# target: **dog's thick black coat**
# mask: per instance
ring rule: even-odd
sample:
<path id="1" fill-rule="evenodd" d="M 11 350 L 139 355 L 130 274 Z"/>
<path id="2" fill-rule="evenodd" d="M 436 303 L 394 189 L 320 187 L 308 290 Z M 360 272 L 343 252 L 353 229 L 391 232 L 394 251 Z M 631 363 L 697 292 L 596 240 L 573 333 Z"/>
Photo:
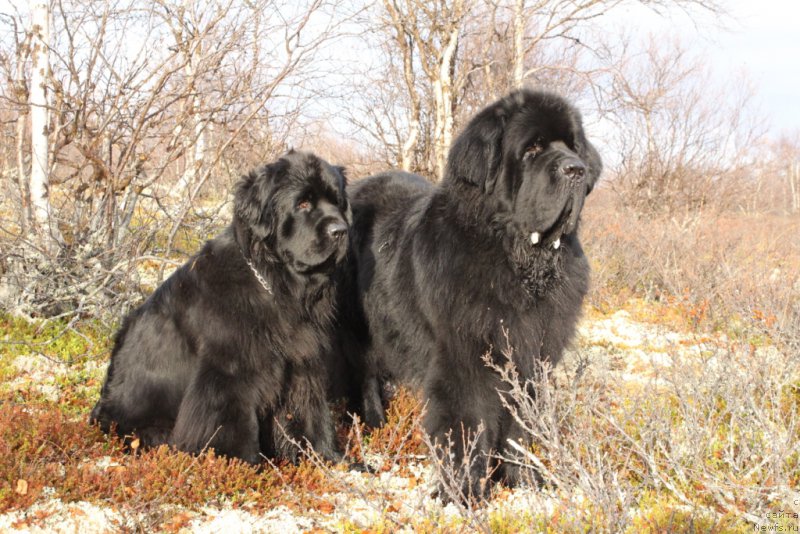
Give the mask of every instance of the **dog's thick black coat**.
<path id="1" fill-rule="evenodd" d="M 308 443 L 327 459 L 337 459 L 332 418 L 326 400 L 325 355 L 330 349 L 334 303 L 333 270 L 345 257 L 350 214 L 342 171 L 309 153 L 291 151 L 283 157 L 244 176 L 236 186 L 233 223 L 165 281 L 144 304 L 127 317 L 117 335 L 101 397 L 90 415 L 106 432 L 114 425 L 121 436 L 137 435 L 145 447 L 166 443 L 193 453 L 212 446 L 219 453 L 257 463 L 262 455 L 295 458 L 296 452 L 287 437 Z"/>
<path id="2" fill-rule="evenodd" d="M 601 172 L 601 158 L 586 138 L 579 113 L 565 100 L 550 93 L 517 91 L 482 110 L 464 128 L 450 150 L 446 173 L 437 187 L 420 177 L 402 172 L 388 172 L 359 181 L 349 189 L 354 219 L 351 235 L 350 278 L 343 283 L 343 319 L 355 341 L 350 357 L 364 357 L 362 401 L 366 423 L 376 426 L 384 423 L 379 386 L 384 379 L 421 387 L 427 402 L 425 429 L 440 443 L 452 432 L 456 467 L 461 463 L 463 432 L 474 431 L 482 424 L 484 428 L 477 447 L 482 454 L 507 450 L 507 439 L 521 439 L 521 430 L 502 405 L 499 392 L 509 389 L 481 358 L 487 353 L 500 366 L 506 362 L 502 350 L 513 347 L 513 360 L 522 379 L 534 377 L 537 361 L 557 362 L 572 337 L 589 281 L 589 266 L 576 235 L 583 202 Z M 487 467 L 485 456 L 474 464 L 472 485 L 463 489 L 473 495 L 486 489 L 478 484 Z M 496 472 L 508 482 L 517 483 L 520 473 L 508 464 Z"/>

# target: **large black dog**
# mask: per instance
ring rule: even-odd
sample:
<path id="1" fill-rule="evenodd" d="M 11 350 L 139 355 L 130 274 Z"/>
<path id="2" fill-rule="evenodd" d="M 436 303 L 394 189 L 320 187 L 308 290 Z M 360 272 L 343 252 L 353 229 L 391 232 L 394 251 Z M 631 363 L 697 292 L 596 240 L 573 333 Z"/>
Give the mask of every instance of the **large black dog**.
<path id="1" fill-rule="evenodd" d="M 142 444 L 150 446 L 166 443 L 193 453 L 211 446 L 219 453 L 257 463 L 262 455 L 295 458 L 296 450 L 285 437 L 309 442 L 318 453 L 331 460 L 340 458 L 334 443 L 334 427 L 325 394 L 327 384 L 324 360 L 331 344 L 334 294 L 331 274 L 346 254 L 348 226 L 351 218 L 342 171 L 309 153 L 291 151 L 282 158 L 243 177 L 236 188 L 233 223 L 165 281 L 145 303 L 127 317 L 117 335 L 101 397 L 90 416 L 107 432 L 113 424 L 120 436 L 138 435 Z"/>
<path id="2" fill-rule="evenodd" d="M 499 393 L 509 388 L 481 358 L 487 353 L 497 365 L 506 363 L 501 351 L 511 345 L 517 370 L 523 380 L 534 376 L 538 361 L 557 362 L 573 335 L 589 280 L 589 266 L 576 235 L 583 203 L 602 170 L 601 158 L 586 138 L 579 113 L 564 99 L 545 92 L 517 91 L 482 110 L 467 125 L 452 145 L 443 181 L 436 188 L 417 176 L 399 172 L 384 173 L 356 183 L 349 191 L 353 208 L 351 279 L 345 281 L 343 314 L 357 345 L 344 349 L 364 358 L 363 409 L 367 424 L 378 425 L 384 422 L 379 387 L 385 379 L 422 387 L 427 402 L 426 431 L 442 444 L 448 435 L 456 445 L 453 465 L 460 466 L 463 458 L 462 439 L 483 425 L 470 483 L 463 488 L 465 498 L 483 495 L 487 487 L 480 481 L 490 467 L 486 454 L 507 449 L 507 439 L 522 439 L 521 430 L 502 404 Z M 514 485 L 521 474 L 510 464 L 497 468 L 495 475 Z"/>

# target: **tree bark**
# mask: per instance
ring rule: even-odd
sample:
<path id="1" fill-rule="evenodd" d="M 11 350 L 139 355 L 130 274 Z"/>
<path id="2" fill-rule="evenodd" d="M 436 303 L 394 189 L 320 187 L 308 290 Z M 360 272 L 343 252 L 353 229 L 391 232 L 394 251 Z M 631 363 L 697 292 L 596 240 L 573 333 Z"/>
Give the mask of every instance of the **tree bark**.
<path id="1" fill-rule="evenodd" d="M 404 171 L 414 172 L 415 155 L 420 133 L 420 116 L 421 108 L 419 96 L 416 90 L 415 78 L 413 68 L 413 41 L 404 34 L 398 34 L 398 41 L 402 41 L 406 44 L 403 49 L 404 77 L 410 101 L 410 112 L 409 131 L 402 148 L 401 159 L 401 165 Z"/>
<path id="2" fill-rule="evenodd" d="M 31 203 L 34 229 L 45 248 L 50 251 L 57 238 L 57 228 L 52 224 L 49 194 L 49 161 L 47 84 L 49 73 L 50 10 L 48 0 L 31 0 L 32 26 L 32 47 L 31 51 L 32 69 L 29 101 L 31 120 L 31 161 L 30 186 Z"/>
<path id="3" fill-rule="evenodd" d="M 522 88 L 524 77 L 524 61 L 525 51 L 524 46 L 525 20 L 524 16 L 525 4 L 525 0 L 515 0 L 514 8 L 513 35 L 514 39 L 513 74 L 513 80 L 514 88 Z"/>
<path id="4" fill-rule="evenodd" d="M 20 230 L 23 235 L 27 235 L 30 229 L 29 227 L 32 214 L 30 208 L 30 193 L 28 177 L 25 171 L 25 153 L 24 155 L 26 123 L 28 116 L 27 109 L 20 111 L 19 115 L 16 122 L 16 146 L 17 176 L 20 198 L 19 216 L 20 218 Z"/>
<path id="5" fill-rule="evenodd" d="M 189 120 L 192 130 L 186 141 L 188 152 L 192 156 L 187 158 L 186 167 L 180 179 L 171 192 L 174 198 L 181 198 L 192 186 L 198 176 L 202 174 L 203 166 L 206 156 L 206 123 L 201 116 L 202 102 L 200 96 L 200 88 L 195 88 L 194 94 L 191 98 L 189 104 Z M 185 69 L 186 77 L 193 84 L 197 84 L 196 64 L 199 60 L 199 56 L 202 52 L 202 44 L 190 42 L 186 44 L 177 43 L 177 46 L 185 46 L 184 54 L 187 58 Z"/>
<path id="6" fill-rule="evenodd" d="M 384 0 L 384 6 L 391 18 L 391 25 L 395 31 L 394 40 L 397 45 L 402 57 L 403 67 L 403 76 L 410 107 L 408 118 L 409 122 L 407 136 L 400 149 L 399 162 L 403 170 L 411 172 L 415 171 L 415 158 L 420 132 L 420 121 L 421 105 L 419 95 L 417 91 L 414 67 L 415 44 L 413 34 L 407 30 L 405 21 L 398 7 L 393 1 Z"/>
<path id="7" fill-rule="evenodd" d="M 440 180 L 444 175 L 448 152 L 452 141 L 454 123 L 453 110 L 454 112 L 453 78 L 455 70 L 456 53 L 461 29 L 460 29 L 460 17 L 454 21 L 454 26 L 449 33 L 448 40 L 441 57 L 438 76 L 434 83 L 435 112 L 434 141 L 437 176 Z M 455 3 L 453 10 L 455 14 L 460 10 L 461 3 Z"/>

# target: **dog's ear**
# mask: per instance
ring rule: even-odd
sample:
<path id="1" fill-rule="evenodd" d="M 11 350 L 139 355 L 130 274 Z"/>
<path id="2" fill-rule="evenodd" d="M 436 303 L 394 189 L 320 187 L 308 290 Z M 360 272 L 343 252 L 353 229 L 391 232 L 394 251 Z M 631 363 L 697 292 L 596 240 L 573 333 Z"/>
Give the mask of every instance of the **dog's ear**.
<path id="1" fill-rule="evenodd" d="M 593 145 L 586 138 L 581 128 L 576 144 L 577 151 L 587 168 L 586 178 L 587 194 L 591 193 L 602 171 L 603 167 L 602 160 L 599 154 Z"/>
<path id="2" fill-rule="evenodd" d="M 242 177 L 236 187 L 234 202 L 234 218 L 238 226 L 242 226 L 241 230 L 247 230 L 252 236 L 254 240 L 260 241 L 267 238 L 273 234 L 275 225 L 274 209 L 272 195 L 275 183 L 285 165 L 280 161 L 261 167 Z"/>
<path id="3" fill-rule="evenodd" d="M 494 106 L 485 110 L 472 119 L 455 141 L 450 150 L 444 180 L 446 182 L 463 182 L 480 188 L 489 195 L 493 192 L 502 173 L 503 140 L 507 116 L 506 110 L 499 106 Z"/>
<path id="4" fill-rule="evenodd" d="M 348 178 L 347 180 L 346 168 L 342 166 L 333 166 L 334 170 L 341 176 L 339 191 L 338 190 L 339 200 L 338 204 L 344 215 L 347 221 L 348 225 L 352 224 L 352 212 L 347 192 Z"/>
<path id="5" fill-rule="evenodd" d="M 343 185 L 346 186 L 348 185 L 348 178 L 346 168 L 343 166 L 337 166 L 339 165 L 333 167 L 338 171 L 341 176 L 343 180 Z"/>

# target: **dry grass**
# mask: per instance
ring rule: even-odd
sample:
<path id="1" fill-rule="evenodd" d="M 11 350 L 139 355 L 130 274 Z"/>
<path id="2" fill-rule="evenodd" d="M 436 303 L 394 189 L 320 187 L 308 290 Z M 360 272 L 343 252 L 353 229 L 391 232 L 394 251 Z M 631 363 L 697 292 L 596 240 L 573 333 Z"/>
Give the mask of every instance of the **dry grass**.
<path id="1" fill-rule="evenodd" d="M 736 337 L 754 339 L 759 336 L 784 345 L 790 350 L 800 353 L 800 238 L 800 216 L 693 213 L 680 218 L 653 218 L 614 206 L 606 199 L 601 198 L 586 210 L 582 233 L 587 253 L 593 265 L 592 291 L 589 297 L 590 304 L 599 310 L 608 311 L 622 307 L 630 298 L 641 298 L 656 306 L 662 305 L 671 312 L 671 326 L 708 331 L 723 331 Z M 659 313 L 659 321 L 666 315 Z"/>

